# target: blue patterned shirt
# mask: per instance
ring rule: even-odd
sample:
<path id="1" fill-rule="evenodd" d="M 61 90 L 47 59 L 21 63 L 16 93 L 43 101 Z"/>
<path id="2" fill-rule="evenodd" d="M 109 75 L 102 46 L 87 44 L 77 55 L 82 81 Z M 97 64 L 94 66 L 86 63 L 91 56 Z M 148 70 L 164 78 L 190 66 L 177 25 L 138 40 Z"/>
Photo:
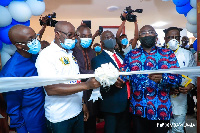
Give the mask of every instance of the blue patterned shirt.
<path id="1" fill-rule="evenodd" d="M 124 80 L 130 79 L 131 89 L 130 111 L 134 114 L 146 118 L 150 120 L 170 120 L 171 115 L 172 111 L 169 93 L 171 87 L 176 87 L 180 84 L 182 79 L 181 75 L 165 73 L 163 74 L 162 75 L 162 79 L 160 83 L 157 83 L 152 80 L 148 79 L 148 74 L 135 74 L 130 76 L 124 77 L 120 77 Z M 176 58 L 174 53 L 170 49 L 155 47 L 152 48 L 150 53 L 148 53 L 141 47 L 137 49 L 134 49 L 127 54 L 124 59 L 124 63 L 121 69 L 122 71 L 126 71 L 126 72 L 130 71 L 151 70 L 164 69 L 173 68 L 177 68 L 180 66 L 179 65 Z"/>

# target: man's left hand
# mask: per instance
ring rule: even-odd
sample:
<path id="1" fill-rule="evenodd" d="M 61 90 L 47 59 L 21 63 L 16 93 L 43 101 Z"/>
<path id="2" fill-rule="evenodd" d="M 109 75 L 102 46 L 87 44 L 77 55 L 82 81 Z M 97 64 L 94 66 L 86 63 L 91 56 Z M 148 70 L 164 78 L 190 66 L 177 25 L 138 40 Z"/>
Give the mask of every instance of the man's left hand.
<path id="1" fill-rule="evenodd" d="M 160 82 L 162 78 L 162 74 L 150 74 L 148 75 L 149 79 L 150 79 L 157 83 L 159 83 Z"/>
<path id="2" fill-rule="evenodd" d="M 122 79 L 118 77 L 117 81 L 115 82 L 115 86 L 118 88 L 122 88 L 123 84 L 125 83 Z"/>
<path id="3" fill-rule="evenodd" d="M 84 121 L 87 121 L 89 117 L 89 112 L 86 105 L 87 104 L 83 104 L 83 108 L 84 116 Z"/>

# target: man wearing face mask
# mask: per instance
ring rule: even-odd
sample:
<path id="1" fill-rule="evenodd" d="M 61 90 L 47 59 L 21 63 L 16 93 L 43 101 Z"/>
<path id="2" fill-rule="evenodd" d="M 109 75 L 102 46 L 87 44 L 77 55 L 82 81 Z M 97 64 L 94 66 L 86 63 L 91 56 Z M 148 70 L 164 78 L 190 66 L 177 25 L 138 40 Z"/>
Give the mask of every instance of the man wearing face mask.
<path id="1" fill-rule="evenodd" d="M 183 36 L 181 42 L 182 42 L 181 47 L 181 48 L 185 48 L 185 49 L 189 50 L 189 45 L 190 47 L 189 42 L 189 38 L 187 36 Z"/>
<path id="2" fill-rule="evenodd" d="M 16 128 L 16 131 L 20 133 L 29 133 L 27 132 L 34 133 L 36 132 L 41 133 L 46 133 L 46 126 L 44 106 L 44 100 L 45 96 L 44 91 L 42 86 L 33 88 L 3 93 L 5 100 L 7 104 L 7 113 L 10 118 L 10 128 Z M 39 51 L 40 51 L 41 45 L 37 39 L 35 31 L 31 28 L 23 25 L 17 25 L 12 27 L 9 31 L 9 37 L 11 42 L 16 46 L 17 50 L 15 53 L 6 64 L 3 68 L 0 74 L 1 77 L 21 77 L 38 76 L 37 71 L 35 66 L 35 62 Z"/>
<path id="3" fill-rule="evenodd" d="M 196 78 L 194 76 L 190 76 L 188 77 L 192 79 L 192 82 L 190 83 L 185 87 L 180 87 L 174 90 L 173 95 L 171 95 L 172 109 L 173 117 L 175 117 L 171 119 L 172 127 L 172 133 L 184 133 L 185 115 L 186 117 L 187 109 L 187 93 L 195 87 Z M 165 36 L 165 42 L 167 45 L 167 47 L 174 51 L 179 64 L 180 68 L 187 67 L 191 67 L 196 66 L 193 54 L 190 51 L 180 47 L 180 32 L 183 29 L 175 27 L 171 27 L 169 28 L 164 30 Z M 176 125 L 180 125 L 181 126 L 176 126 Z"/>
<path id="4" fill-rule="evenodd" d="M 119 82 L 107 88 L 107 91 L 104 91 L 101 87 L 101 94 L 103 99 L 100 103 L 100 110 L 103 112 L 104 116 L 105 124 L 104 129 L 105 133 L 128 133 L 129 131 L 128 107 L 127 100 L 127 91 L 125 83 L 122 88 L 121 86 L 120 88 L 116 87 L 116 86 Z M 94 71 L 97 68 L 102 64 L 111 62 L 116 68 L 120 69 L 121 66 L 123 62 L 123 58 L 119 55 L 121 54 L 114 52 L 114 48 L 116 44 L 116 40 L 112 32 L 110 31 L 104 31 L 101 35 L 101 42 L 103 49 L 102 53 L 94 58 L 92 60 L 92 67 Z M 122 83 L 123 83 L 121 79 L 118 80 Z"/>
<path id="5" fill-rule="evenodd" d="M 125 77 L 121 77 L 124 81 L 129 80 L 131 85 L 132 89 L 130 108 L 131 112 L 133 115 L 134 129 L 133 127 L 135 133 L 145 133 L 149 132 L 156 133 L 167 133 L 168 129 L 167 124 L 169 124 L 171 113 L 171 104 L 169 94 L 171 87 L 177 87 L 181 82 L 181 76 L 177 75 L 164 73 L 165 74 L 136 74 L 129 76 Z M 124 71 L 132 71 L 153 70 L 162 69 L 175 68 L 179 67 L 177 60 L 172 50 L 164 48 L 160 48 L 155 46 L 156 42 L 157 34 L 152 26 L 148 25 L 144 25 L 140 30 L 139 35 L 139 39 L 142 45 L 138 48 L 133 50 L 126 55 L 124 59 L 124 63 L 121 70 Z"/>
<path id="6" fill-rule="evenodd" d="M 45 114 L 47 121 L 47 125 L 49 132 L 58 133 L 67 133 L 65 132 L 74 133 L 84 133 L 84 128 L 82 107 L 83 107 L 83 111 L 86 111 L 86 106 L 82 106 L 82 100 L 83 91 L 85 90 L 98 88 L 101 85 L 93 78 L 91 78 L 85 82 L 80 82 L 79 80 L 67 81 L 63 84 L 58 84 L 45 86 L 46 97 L 45 100 Z M 64 21 L 59 21 L 55 26 L 55 40 L 46 48 L 40 53 L 37 59 L 36 64 L 37 70 L 39 76 L 52 77 L 56 76 L 75 75 L 80 74 L 79 69 L 76 58 L 72 54 L 72 50 L 75 46 L 75 27 L 71 23 Z"/>
<path id="7" fill-rule="evenodd" d="M 78 40 L 74 49 L 73 50 L 73 56 L 77 59 L 78 67 L 79 65 L 79 70 L 81 74 L 93 74 L 94 72 L 91 67 L 91 61 L 96 55 L 95 51 L 91 48 L 92 42 L 92 34 L 90 28 L 85 25 L 82 25 L 78 27 L 76 31 L 77 36 L 77 40 Z M 82 106 L 87 106 L 87 107 L 89 111 L 89 115 L 87 111 L 84 116 L 84 121 L 85 133 L 95 133 L 96 131 L 96 112 L 97 114 L 96 105 L 96 101 L 94 104 L 92 100 L 90 101 L 88 101 L 92 92 L 92 90 L 87 90 L 83 92 L 84 103 L 86 103 Z M 81 80 L 84 81 L 86 80 Z"/>
<path id="8" fill-rule="evenodd" d="M 126 20 L 124 20 L 118 29 L 116 36 L 117 42 L 118 43 L 120 48 L 123 52 L 120 52 L 120 53 L 123 57 L 129 52 L 136 47 L 139 36 L 138 33 L 139 33 L 138 30 L 138 26 L 137 22 L 138 21 L 134 22 L 135 28 L 134 38 L 129 41 L 128 40 L 127 36 L 126 34 L 122 34 L 120 37 L 120 33 L 121 34 L 126 22 Z M 123 13 L 123 17 L 126 18 L 126 13 Z"/>
<path id="9" fill-rule="evenodd" d="M 101 44 L 97 43 L 96 42 L 93 46 L 97 56 L 98 55 L 102 52 Z"/>

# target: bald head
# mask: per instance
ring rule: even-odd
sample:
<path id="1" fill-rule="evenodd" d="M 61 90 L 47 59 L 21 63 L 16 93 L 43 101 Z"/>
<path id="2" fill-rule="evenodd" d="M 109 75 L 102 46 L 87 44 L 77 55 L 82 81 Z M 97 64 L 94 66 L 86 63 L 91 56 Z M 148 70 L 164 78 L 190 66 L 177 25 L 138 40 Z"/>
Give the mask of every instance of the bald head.
<path id="1" fill-rule="evenodd" d="M 55 26 L 55 31 L 61 31 L 67 33 L 72 30 L 75 32 L 75 28 L 70 22 L 64 21 L 58 21 Z"/>
<path id="2" fill-rule="evenodd" d="M 148 25 L 143 26 L 140 30 L 139 33 L 140 34 L 141 32 L 150 31 L 155 31 L 155 30 L 152 26 Z"/>
<path id="3" fill-rule="evenodd" d="M 16 25 L 14 26 L 10 29 L 8 34 L 9 36 L 10 42 L 11 40 L 12 44 L 14 44 L 18 42 L 24 42 L 24 43 L 34 38 L 36 35 L 35 31 L 31 28 L 23 25 Z"/>
<path id="4" fill-rule="evenodd" d="M 106 30 L 108 31 L 104 31 L 101 35 L 100 37 L 101 41 L 112 38 L 113 40 L 114 38 L 114 34 L 110 31 Z"/>

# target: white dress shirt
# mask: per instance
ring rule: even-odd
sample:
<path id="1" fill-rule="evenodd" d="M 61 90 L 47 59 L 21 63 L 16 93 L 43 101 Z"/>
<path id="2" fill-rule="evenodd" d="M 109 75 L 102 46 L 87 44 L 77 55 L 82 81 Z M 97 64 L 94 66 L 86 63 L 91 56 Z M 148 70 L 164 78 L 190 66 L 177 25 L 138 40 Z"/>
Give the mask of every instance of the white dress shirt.
<path id="1" fill-rule="evenodd" d="M 187 94 L 180 93 L 180 95 L 175 97 L 172 94 L 171 97 L 172 109 L 172 113 L 176 115 L 186 114 L 187 112 Z M 196 66 L 195 60 L 193 55 L 191 51 L 179 47 L 179 48 L 175 53 L 177 59 L 179 64 L 180 68 L 187 67 L 191 67 Z M 192 79 L 192 82 L 191 83 L 195 85 L 196 83 L 196 77 L 194 76 L 187 76 Z"/>
<path id="2" fill-rule="evenodd" d="M 79 74 L 79 68 L 77 63 L 75 59 L 72 54 L 72 51 L 65 52 L 67 51 L 63 49 L 53 42 L 49 46 L 42 50 L 38 57 L 36 61 L 36 66 L 38 73 L 39 76 L 50 77 L 58 76 L 71 75 Z M 82 98 L 83 92 L 79 92 L 77 93 L 65 96 L 48 96 L 46 93 L 45 102 L 45 115 L 47 119 L 51 122 L 55 123 L 70 119 L 78 115 L 82 110 Z M 78 82 L 76 81 L 69 81 L 65 83 L 68 84 L 75 84 Z"/>
<path id="3" fill-rule="evenodd" d="M 114 53 L 115 53 L 120 62 L 122 63 L 120 64 L 123 64 L 123 60 L 117 55 L 116 52 L 112 53 L 112 52 L 109 51 L 104 49 L 104 50 L 113 60 L 119 69 L 117 62 L 116 62 L 114 57 L 113 56 Z"/>

